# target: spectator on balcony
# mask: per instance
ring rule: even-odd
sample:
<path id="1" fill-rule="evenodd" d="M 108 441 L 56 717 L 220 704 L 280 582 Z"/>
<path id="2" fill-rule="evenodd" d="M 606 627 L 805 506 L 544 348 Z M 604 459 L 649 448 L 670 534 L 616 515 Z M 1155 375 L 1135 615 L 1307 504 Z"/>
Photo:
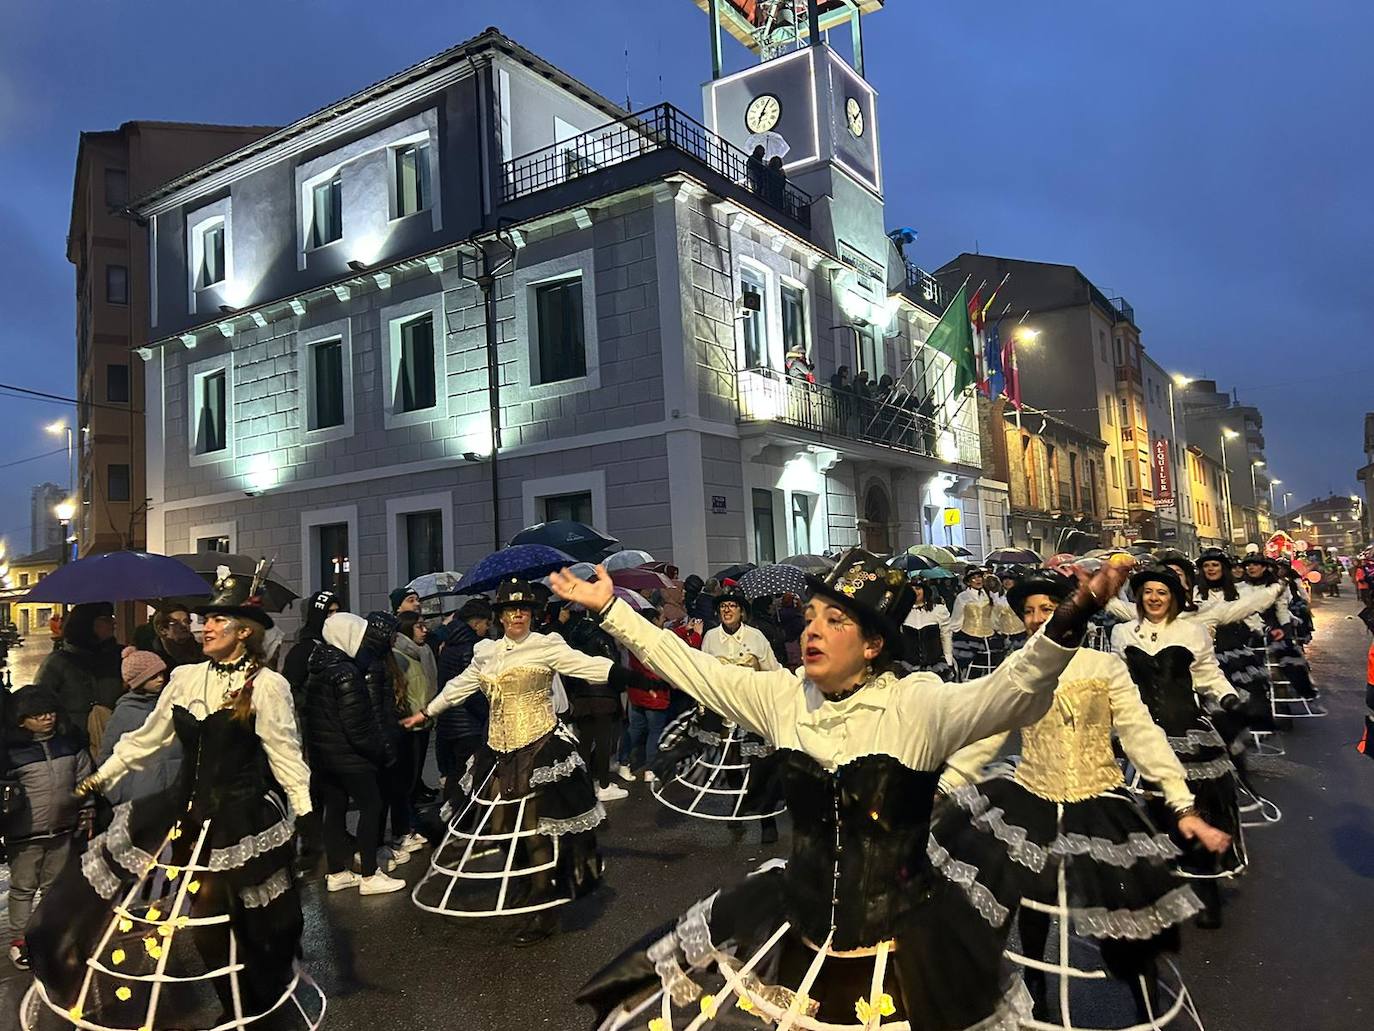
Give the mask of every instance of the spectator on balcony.
<path id="1" fill-rule="evenodd" d="M 859 423 L 858 428 L 860 434 L 865 436 L 872 435 L 875 431 L 873 426 L 876 409 L 875 386 L 871 381 L 869 371 L 861 370 L 855 379 L 853 385 L 853 393 L 855 397 Z"/>
<path id="2" fill-rule="evenodd" d="M 747 161 L 747 173 L 750 191 L 761 197 L 766 197 L 766 183 L 768 174 L 764 146 L 760 144 L 754 148 Z"/>
<path id="3" fill-rule="evenodd" d="M 768 162 L 765 175 L 765 198 L 772 206 L 781 211 L 786 211 L 786 187 L 787 177 L 780 156 L 774 155 Z"/>
<path id="4" fill-rule="evenodd" d="M 785 356 L 785 373 L 787 377 L 806 381 L 811 384 L 815 384 L 814 366 L 808 360 L 804 348 L 798 346 L 788 350 Z"/>

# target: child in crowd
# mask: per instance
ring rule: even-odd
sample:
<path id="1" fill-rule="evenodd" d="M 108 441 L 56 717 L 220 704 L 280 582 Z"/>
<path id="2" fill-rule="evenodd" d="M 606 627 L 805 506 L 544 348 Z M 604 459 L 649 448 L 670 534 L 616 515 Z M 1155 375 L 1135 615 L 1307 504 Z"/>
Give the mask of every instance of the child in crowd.
<path id="1" fill-rule="evenodd" d="M 153 652 L 127 647 L 122 652 L 121 674 L 126 690 L 116 704 L 102 739 L 97 765 L 103 764 L 112 754 L 114 747 L 122 736 L 141 727 L 156 705 L 161 692 L 168 682 L 167 666 L 162 657 Z M 174 739 L 140 769 L 133 771 L 105 791 L 105 796 L 111 804 L 117 805 L 167 789 L 177 780 L 182 759 L 181 744 Z"/>

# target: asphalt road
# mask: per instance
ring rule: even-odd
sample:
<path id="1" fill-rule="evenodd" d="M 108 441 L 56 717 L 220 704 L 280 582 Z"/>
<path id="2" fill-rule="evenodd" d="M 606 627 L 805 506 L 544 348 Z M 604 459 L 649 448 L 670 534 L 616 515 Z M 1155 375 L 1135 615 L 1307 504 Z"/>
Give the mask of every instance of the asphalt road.
<path id="1" fill-rule="evenodd" d="M 563 933 L 530 949 L 511 947 L 512 924 L 495 920 L 460 921 L 423 913 L 404 894 L 362 899 L 351 892 L 327 894 L 318 880 L 306 886 L 306 964 L 329 996 L 328 1031 L 374 1031 L 385 1028 L 509 1031 L 517 1028 L 586 1029 L 588 1012 L 573 1005 L 571 996 L 588 975 L 649 929 L 785 849 L 788 830 L 783 822 L 781 844 L 764 850 L 754 827 L 739 835 L 722 826 L 679 817 L 656 804 L 641 783 L 627 800 L 613 803 L 600 840 L 607 863 L 607 885 L 591 897 L 561 911 Z M 1331 716 L 1303 722 L 1284 735 L 1287 756 L 1252 762 L 1258 786 L 1283 809 L 1283 821 L 1249 835 L 1252 869 L 1229 895 L 1225 927 L 1215 933 L 1186 928 L 1179 964 L 1208 1031 L 1347 1031 L 1374 1023 L 1369 987 L 1374 948 L 1366 929 L 1374 896 L 1374 764 L 1353 749 L 1361 731 L 1367 632 L 1352 616 L 1358 604 L 1346 598 L 1318 602 L 1316 638 L 1308 653 Z M 0 1031 L 16 1026 L 13 1014 L 28 977 L 4 967 L 0 980 Z M 402 870 L 413 883 L 428 855 L 421 852 Z"/>

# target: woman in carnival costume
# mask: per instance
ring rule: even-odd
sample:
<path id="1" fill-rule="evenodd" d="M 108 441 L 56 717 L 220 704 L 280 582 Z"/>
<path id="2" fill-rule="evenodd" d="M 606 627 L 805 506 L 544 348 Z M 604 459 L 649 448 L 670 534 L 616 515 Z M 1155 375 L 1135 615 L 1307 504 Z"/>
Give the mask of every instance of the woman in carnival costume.
<path id="1" fill-rule="evenodd" d="M 594 830 L 606 817 L 570 727 L 555 715 L 554 673 L 617 686 L 628 679 L 627 671 L 607 659 L 589 656 L 573 649 L 558 635 L 531 632 L 532 617 L 545 602 L 531 584 L 512 578 L 500 584 L 492 608 L 505 633 L 499 640 L 481 640 L 474 649 L 471 663 L 417 714 L 401 722 L 412 728 L 481 692 L 491 703 L 486 744 L 469 762 L 462 784 L 462 796 L 471 799 L 451 820 L 446 833 L 411 896 L 420 909 L 465 919 L 527 914 L 528 918 L 514 939 L 516 946 L 531 945 L 557 932 L 554 910 L 597 887 L 603 870 Z"/>
<path id="2" fill-rule="evenodd" d="M 760 821 L 762 843 L 769 844 L 777 841 L 776 818 L 783 810 L 780 794 L 763 761 L 773 752 L 767 741 L 700 703 L 665 727 L 653 767 L 655 778 L 653 793 L 659 802 L 677 812 L 700 819 L 730 821 Z M 776 671 L 781 669 L 768 638 L 744 619 L 750 604 L 743 594 L 731 588 L 713 599 L 719 623 L 704 633 L 699 650 L 722 664 L 757 671 Z"/>
<path id="3" fill-rule="evenodd" d="M 997 597 L 985 586 L 985 578 L 992 575 L 976 567 L 963 573 L 965 588 L 956 596 L 951 616 L 953 654 L 961 680 L 988 675 L 998 667 L 1005 656 L 1005 638 L 997 629 L 999 615 Z"/>
<path id="4" fill-rule="evenodd" d="M 939 808 L 932 828 L 931 857 L 937 869 L 962 885 L 981 914 L 996 927 L 1006 927 L 1017 913 L 1025 978 L 1035 1001 L 1034 1027 L 1098 1027 L 1071 1009 L 1070 988 L 1077 978 L 1083 988 L 1101 984 L 1099 971 L 1076 968 L 1069 960 L 1068 930 L 1099 942 L 1105 967 L 1130 986 L 1141 1027 L 1160 1027 L 1188 1005 L 1180 985 L 1166 1008 L 1159 1003 L 1157 957 L 1162 948 L 1177 948 L 1176 926 L 1203 908 L 1194 891 L 1176 876 L 1170 863 L 1182 854 L 1167 834 L 1159 832 L 1127 789 L 1111 743 L 1115 734 L 1134 766 L 1161 788 L 1177 833 L 1216 852 L 1229 846 L 1229 837 L 1203 821 L 1165 733 L 1153 722 L 1123 662 L 1112 654 L 1081 648 L 1061 675 L 1051 710 L 1035 724 L 1021 728 L 1022 757 L 1013 774 L 980 780 L 984 766 L 1000 752 L 1009 735 L 1004 733 L 971 745 L 952 756 L 940 785 L 953 801 Z M 1041 628 L 1072 589 L 1071 582 L 1053 573 L 1025 578 L 1008 592 L 1011 606 L 1021 611 L 1028 635 Z M 1059 973 L 1060 1024 L 1049 1023 L 1046 966 Z M 1051 915 L 1059 921 L 1059 965 L 1044 964 Z"/>
<path id="5" fill-rule="evenodd" d="M 1182 766 L 1199 811 L 1206 822 L 1231 836 L 1230 846 L 1222 853 L 1211 853 L 1191 842 L 1180 862 L 1181 872 L 1196 880 L 1196 889 L 1205 906 L 1197 925 L 1213 929 L 1221 925 L 1221 901 L 1217 880 L 1241 875 L 1247 863 L 1241 827 L 1237 772 L 1224 740 L 1218 733 L 1200 699 L 1215 711 L 1236 712 L 1242 701 L 1221 673 L 1208 633 L 1200 621 L 1177 618 L 1187 599 L 1178 575 L 1160 566 L 1137 571 L 1130 583 L 1137 600 L 1137 619 L 1116 625 L 1112 637 L 1113 651 L 1123 659 L 1153 719 L 1164 729 L 1170 745 Z M 1146 781 L 1152 806 L 1164 823 L 1168 816 L 1161 787 Z"/>
<path id="6" fill-rule="evenodd" d="M 251 578 L 221 578 L 213 603 L 196 611 L 205 619 L 203 647 L 207 662 L 177 667 L 142 727 L 121 737 L 109 759 L 77 789 L 85 795 L 111 787 L 150 762 L 177 739 L 184 755 L 175 787 L 116 806 L 111 823 L 79 859 L 73 859 L 34 915 L 28 935 L 35 981 L 25 1003 L 41 1003 L 77 1027 L 95 1031 L 110 1029 L 317 1027 L 323 1015 L 324 997 L 297 967 L 303 919 L 293 868 L 296 821 L 312 816 L 309 783 L 287 680 L 264 666 L 264 638 L 273 623 L 253 595 L 266 570 Z M 212 985 L 221 1012 L 214 1020 L 202 1016 L 195 988 Z M 189 967 L 176 939 L 189 934 L 202 965 Z M 23 1024 L 31 1027 L 34 1006 L 26 1004 Z"/>
<path id="7" fill-rule="evenodd" d="M 990 677 L 951 685 L 926 672 L 899 677 L 892 671 L 912 594 L 904 576 L 862 549 L 850 549 L 824 579 L 811 578 L 801 672 L 759 672 L 720 664 L 647 623 L 612 595 L 609 582 L 587 583 L 568 573 L 553 575 L 556 592 L 602 615 L 604 627 L 661 677 L 773 742 L 794 828 L 791 858 L 693 906 L 681 919 L 644 938 L 592 978 L 578 998 L 596 1009 L 601 1028 L 648 1027 L 656 1031 L 726 1026 L 727 1012 L 737 1006 L 776 1024 L 780 1031 L 937 1031 L 1014 1029 L 1030 1004 L 1018 979 L 1009 976 L 999 955 L 1005 939 L 968 904 L 960 887 L 933 875 L 926 860 L 929 816 L 942 765 L 959 747 L 1042 717 L 1092 613 L 1115 592 L 1123 572 L 1109 568 L 1081 584 L 1040 633 Z"/>
<path id="8" fill-rule="evenodd" d="M 950 612 L 939 599 L 932 585 L 926 581 L 918 579 L 911 582 L 914 600 L 911 610 L 903 622 L 902 631 L 907 661 L 916 671 L 933 673 L 945 682 L 955 680 L 954 655 Z"/>

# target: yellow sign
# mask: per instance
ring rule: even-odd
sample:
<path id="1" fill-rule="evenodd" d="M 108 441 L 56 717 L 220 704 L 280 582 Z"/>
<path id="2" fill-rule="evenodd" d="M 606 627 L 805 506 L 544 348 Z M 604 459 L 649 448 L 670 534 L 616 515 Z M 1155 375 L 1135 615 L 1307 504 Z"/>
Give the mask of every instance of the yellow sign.
<path id="1" fill-rule="evenodd" d="M 948 508 L 944 510 L 944 526 L 953 526 L 961 524 L 961 510 L 956 508 Z"/>

